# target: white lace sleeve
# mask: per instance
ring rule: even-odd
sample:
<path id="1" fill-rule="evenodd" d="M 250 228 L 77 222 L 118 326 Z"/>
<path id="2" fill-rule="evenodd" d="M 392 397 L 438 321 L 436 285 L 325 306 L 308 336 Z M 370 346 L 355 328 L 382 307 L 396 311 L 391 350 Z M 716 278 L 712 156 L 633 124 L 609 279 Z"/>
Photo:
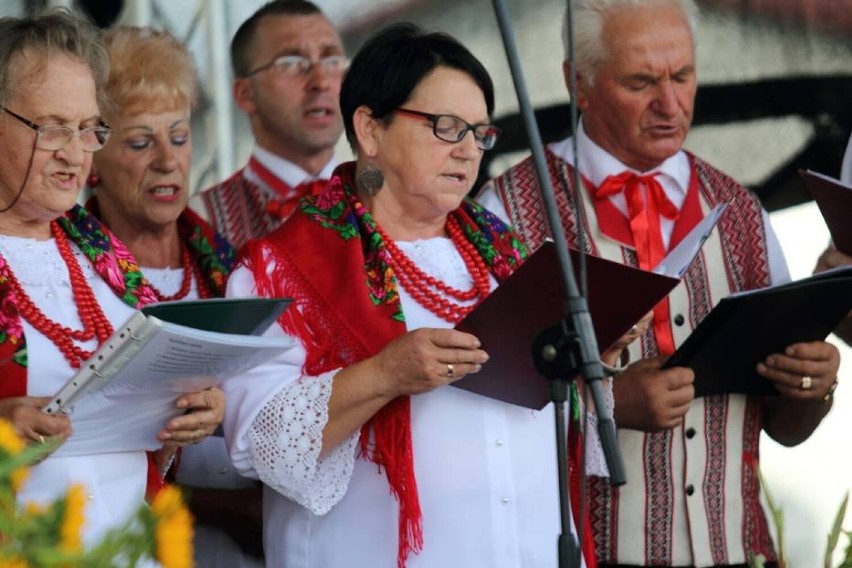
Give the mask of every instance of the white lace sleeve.
<path id="1" fill-rule="evenodd" d="M 322 432 L 328 420 L 328 403 L 331 395 L 333 378 L 337 370 L 320 376 L 299 379 L 283 389 L 270 399 L 258 413 L 247 433 L 249 449 L 255 469 L 260 479 L 270 487 L 316 514 L 324 514 L 344 496 L 352 474 L 359 435 L 358 431 L 323 458 L 319 459 L 322 442 Z"/>
<path id="2" fill-rule="evenodd" d="M 590 475 L 604 477 L 608 477 L 609 473 L 598 432 L 598 426 L 597 413 L 590 409 L 586 426 L 586 441 L 585 463 L 586 473 Z M 612 378 L 608 377 L 603 379 L 601 384 L 604 401 L 611 416 L 614 408 L 614 399 L 612 389 Z M 585 406 L 581 401 L 581 409 Z"/>

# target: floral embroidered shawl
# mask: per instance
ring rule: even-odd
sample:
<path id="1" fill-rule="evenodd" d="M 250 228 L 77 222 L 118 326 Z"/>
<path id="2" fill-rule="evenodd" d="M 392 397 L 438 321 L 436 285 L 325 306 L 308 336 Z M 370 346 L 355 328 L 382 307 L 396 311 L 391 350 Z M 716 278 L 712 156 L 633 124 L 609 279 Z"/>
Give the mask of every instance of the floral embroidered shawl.
<path id="1" fill-rule="evenodd" d="M 84 208 L 76 206 L 58 219 L 61 227 L 92 264 L 95 270 L 106 282 L 119 298 L 131 307 L 138 308 L 156 301 L 156 295 L 143 277 L 135 260 L 125 246 L 112 233 Z M 9 266 L 0 254 L 0 398 L 18 397 L 27 395 L 27 349 L 16 299 L 9 286 Z M 147 496 L 152 497 L 165 484 L 154 463 L 152 454 L 148 453 Z"/>
<path id="2" fill-rule="evenodd" d="M 76 243 L 97 272 L 107 283 L 120 299 L 130 306 L 136 308 L 156 301 L 156 296 L 142 275 L 136 261 L 124 245 L 92 215 L 80 206 L 76 206 L 57 220 L 72 242 Z M 26 383 L 27 349 L 16 300 L 8 284 L 9 268 L 5 260 L 0 255 L 0 398 L 26 396 L 27 388 Z"/>
<path id="3" fill-rule="evenodd" d="M 347 163 L 338 167 L 324 191 L 317 196 L 303 199 L 295 213 L 280 227 L 262 239 L 250 241 L 243 250 L 243 261 L 254 274 L 259 295 L 270 297 L 292 297 L 294 302 L 278 322 L 288 334 L 299 337 L 307 351 L 304 375 L 313 376 L 355 363 L 376 354 L 392 340 L 406 332 L 395 276 L 388 262 L 389 253 L 372 217 L 354 194 L 354 163 Z M 399 397 L 384 407 L 361 430 L 361 456 L 381 466 L 400 507 L 398 565 L 403 567 L 409 553 L 422 550 L 421 513 L 414 474 L 409 397 Z M 464 234 L 480 254 L 498 282 L 504 281 L 526 258 L 526 250 L 517 235 L 491 213 L 472 201 L 466 200 L 450 215 L 459 221 Z M 267 269 L 269 260 L 275 263 L 271 274 Z"/>

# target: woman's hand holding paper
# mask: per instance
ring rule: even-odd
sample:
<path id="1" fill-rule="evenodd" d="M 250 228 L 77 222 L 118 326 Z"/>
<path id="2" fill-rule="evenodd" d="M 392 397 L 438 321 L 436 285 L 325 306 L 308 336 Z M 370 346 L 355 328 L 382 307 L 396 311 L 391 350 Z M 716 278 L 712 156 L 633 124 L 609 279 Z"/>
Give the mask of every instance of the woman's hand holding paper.
<path id="1" fill-rule="evenodd" d="M 197 443 L 213 433 L 222 421 L 224 416 L 225 398 L 223 391 L 218 388 L 210 388 L 198 392 L 181 395 L 176 402 L 178 408 L 185 409 L 186 413 L 169 421 L 158 437 L 166 446 L 183 446 Z"/>
<path id="2" fill-rule="evenodd" d="M 40 410 L 52 400 L 48 397 L 31 397 L 27 396 L 12 398 L 0 399 L 0 417 L 4 418 L 12 424 L 18 434 L 24 438 L 37 442 L 43 443 L 46 438 L 59 437 L 63 440 L 69 437 L 72 432 L 71 422 L 66 415 L 51 415 Z"/>

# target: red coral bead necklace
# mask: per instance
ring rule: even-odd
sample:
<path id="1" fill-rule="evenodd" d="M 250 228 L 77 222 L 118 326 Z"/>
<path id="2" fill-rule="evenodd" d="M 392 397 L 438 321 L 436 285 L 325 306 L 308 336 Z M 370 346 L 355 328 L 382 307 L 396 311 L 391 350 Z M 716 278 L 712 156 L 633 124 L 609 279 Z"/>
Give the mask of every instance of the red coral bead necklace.
<path id="1" fill-rule="evenodd" d="M 186 246 L 181 245 L 181 255 L 182 281 L 179 289 L 175 294 L 169 295 L 164 294 L 149 281 L 149 285 L 156 295 L 159 301 L 174 301 L 183 299 L 189 294 L 194 276 L 197 284 L 199 298 L 210 298 L 212 294 L 210 289 L 202 275 L 200 269 L 192 259 L 190 252 Z"/>
<path id="2" fill-rule="evenodd" d="M 83 329 L 73 330 L 58 323 L 46 316 L 33 302 L 10 269 L 7 271 L 8 283 L 16 298 L 19 311 L 22 317 L 41 333 L 57 346 L 72 367 L 77 368 L 91 356 L 91 352 L 79 347 L 75 342 L 85 342 L 97 338 L 99 346 L 112 335 L 114 328 L 103 312 L 72 251 L 66 235 L 55 220 L 51 224 L 51 230 L 61 257 L 68 268 L 70 282 L 77 310 Z"/>
<path id="3" fill-rule="evenodd" d="M 423 272 L 396 244 L 377 224 L 377 230 L 382 237 L 390 257 L 389 263 L 398 282 L 414 300 L 434 314 L 451 323 L 457 323 L 475 307 L 477 303 L 486 297 L 490 291 L 490 274 L 484 261 L 472 243 L 466 239 L 456 218 L 449 217 L 446 226 L 450 238 L 465 264 L 473 280 L 473 286 L 467 290 L 459 290 Z M 469 305 L 460 305 L 457 301 L 479 300 Z"/>

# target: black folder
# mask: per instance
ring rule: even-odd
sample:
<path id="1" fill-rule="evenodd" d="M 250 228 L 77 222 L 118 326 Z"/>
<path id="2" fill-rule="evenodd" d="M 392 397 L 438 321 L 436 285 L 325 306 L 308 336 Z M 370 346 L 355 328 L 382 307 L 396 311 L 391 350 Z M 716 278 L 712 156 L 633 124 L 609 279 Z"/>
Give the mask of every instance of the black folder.
<path id="1" fill-rule="evenodd" d="M 825 339 L 852 308 L 852 265 L 820 273 L 804 279 L 758 290 L 734 294 L 721 300 L 670 358 L 664 367 L 685 366 L 694 369 L 696 396 L 730 393 L 757 395 L 778 394 L 773 383 L 757 374 L 756 365 L 768 355 L 781 352 L 791 344 Z"/>
<path id="2" fill-rule="evenodd" d="M 556 249 L 551 241 L 546 241 L 513 275 L 456 325 L 456 329 L 477 335 L 490 358 L 479 373 L 471 374 L 455 382 L 453 386 L 506 402 L 534 409 L 541 409 L 550 401 L 549 382 L 539 375 L 533 364 L 531 346 L 538 332 L 557 323 L 563 315 L 564 287 Z M 593 320 L 596 339 L 601 352 L 614 343 L 673 289 L 680 279 L 642 270 L 590 255 L 585 255 L 587 263 L 588 305 Z M 572 251 L 573 268 L 578 271 L 578 252 Z"/>
<path id="3" fill-rule="evenodd" d="M 148 316 L 153 316 L 170 323 L 205 331 L 243 335 L 262 335 L 290 304 L 293 299 L 271 298 L 211 298 L 198 300 L 161 302 L 145 306 L 141 311 Z"/>

